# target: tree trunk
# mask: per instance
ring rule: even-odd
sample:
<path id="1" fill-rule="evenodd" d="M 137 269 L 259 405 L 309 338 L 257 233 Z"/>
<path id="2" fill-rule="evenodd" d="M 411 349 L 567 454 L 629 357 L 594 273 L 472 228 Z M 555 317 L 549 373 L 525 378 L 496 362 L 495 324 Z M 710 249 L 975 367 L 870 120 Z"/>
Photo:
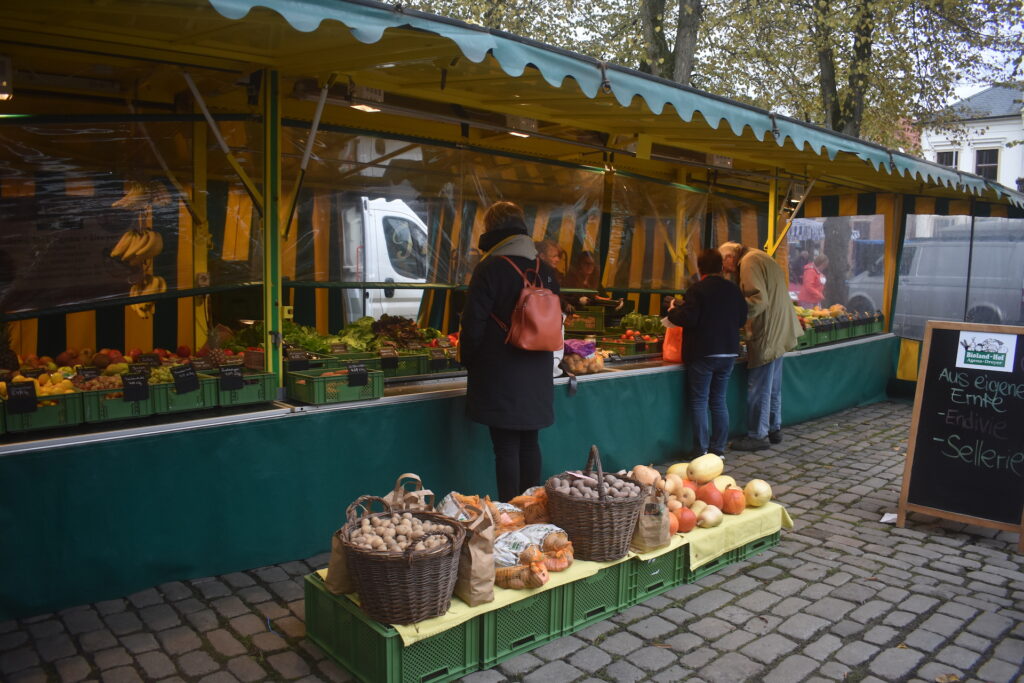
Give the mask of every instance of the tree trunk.
<path id="1" fill-rule="evenodd" d="M 672 63 L 664 33 L 664 20 L 665 0 L 641 0 L 640 7 L 641 22 L 644 36 L 646 59 L 651 74 L 662 77 L 667 77 Z"/>
<path id="2" fill-rule="evenodd" d="M 826 119 L 822 122 L 824 127 L 835 130 L 836 123 L 840 117 L 837 89 L 836 71 L 831 42 L 831 30 L 828 24 L 829 0 L 815 0 L 812 18 L 812 34 L 816 44 L 816 50 L 819 67 L 819 74 L 820 92 L 822 100 L 822 110 Z"/>
<path id="3" fill-rule="evenodd" d="M 672 76 L 675 81 L 684 85 L 689 85 L 694 67 L 698 32 L 700 24 L 703 19 L 704 8 L 702 0 L 680 0 L 679 13 L 674 53 Z"/>
<path id="4" fill-rule="evenodd" d="M 847 92 L 844 98 L 841 125 L 834 129 L 859 138 L 864 111 L 865 96 L 872 55 L 874 20 L 874 0 L 860 0 L 855 17 L 854 41 Z"/>

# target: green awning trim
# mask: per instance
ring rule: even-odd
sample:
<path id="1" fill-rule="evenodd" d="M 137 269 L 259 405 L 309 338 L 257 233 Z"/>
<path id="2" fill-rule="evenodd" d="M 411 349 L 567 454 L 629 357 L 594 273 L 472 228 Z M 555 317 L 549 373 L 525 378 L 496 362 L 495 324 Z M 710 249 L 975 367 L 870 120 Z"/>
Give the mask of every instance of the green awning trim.
<path id="1" fill-rule="evenodd" d="M 877 170 L 982 196 L 990 192 L 1016 206 L 1024 208 L 1024 194 L 992 182 L 868 142 L 632 70 L 516 36 L 438 16 L 368 1 L 320 0 L 208 0 L 213 8 L 228 19 L 243 19 L 254 7 L 265 7 L 281 15 L 296 31 L 313 32 L 326 20 L 334 20 L 346 26 L 357 40 L 369 44 L 379 41 L 388 28 L 412 28 L 451 39 L 467 59 L 479 64 L 490 54 L 509 77 L 522 77 L 528 64 L 534 66 L 550 86 L 560 89 L 570 77 L 587 98 L 594 99 L 602 88 L 611 92 L 622 107 L 630 107 L 638 95 L 655 115 L 662 115 L 670 104 L 682 121 L 690 123 L 697 112 L 715 130 L 725 121 L 735 136 L 741 136 L 747 128 L 761 142 L 770 134 L 780 148 L 788 141 L 798 150 L 810 150 L 833 161 L 839 153 L 852 154 Z"/>

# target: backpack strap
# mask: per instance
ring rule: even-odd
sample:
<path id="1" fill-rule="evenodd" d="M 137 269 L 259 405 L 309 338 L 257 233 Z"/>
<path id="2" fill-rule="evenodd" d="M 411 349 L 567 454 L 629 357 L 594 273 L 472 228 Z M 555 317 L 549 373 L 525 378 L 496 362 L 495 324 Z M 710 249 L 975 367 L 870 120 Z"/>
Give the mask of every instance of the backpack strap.
<path id="1" fill-rule="evenodd" d="M 501 258 L 508 262 L 516 271 L 523 280 L 523 286 L 525 287 L 531 284 L 528 276 L 507 256 L 501 254 Z M 540 276 L 540 260 L 538 255 L 535 262 L 535 269 L 525 271 L 532 272 L 543 287 L 543 281 Z M 490 315 L 496 322 L 503 331 L 507 333 L 509 329 L 509 325 L 496 316 L 492 311 Z"/>

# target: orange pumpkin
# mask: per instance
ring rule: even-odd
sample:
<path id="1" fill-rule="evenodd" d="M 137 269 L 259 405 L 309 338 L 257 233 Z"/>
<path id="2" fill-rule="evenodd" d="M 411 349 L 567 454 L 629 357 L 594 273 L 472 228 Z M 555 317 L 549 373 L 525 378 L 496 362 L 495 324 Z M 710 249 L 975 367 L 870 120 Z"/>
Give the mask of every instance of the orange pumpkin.
<path id="1" fill-rule="evenodd" d="M 679 520 L 676 514 L 673 513 L 669 513 L 669 524 L 670 534 L 674 534 L 678 533 L 679 529 Z"/>
<path id="2" fill-rule="evenodd" d="M 678 523 L 678 533 L 686 533 L 693 530 L 695 528 L 697 521 L 697 516 L 690 508 L 681 508 L 676 511 L 674 515 L 677 519 Z"/>
<path id="3" fill-rule="evenodd" d="M 746 508 L 746 498 L 743 490 L 738 487 L 728 487 L 722 495 L 723 499 L 722 511 L 727 514 L 736 515 L 740 514 Z"/>
<path id="4" fill-rule="evenodd" d="M 700 486 L 697 492 L 697 499 L 702 501 L 710 505 L 721 508 L 723 504 L 723 497 L 722 492 L 718 490 L 713 481 Z"/>
<path id="5" fill-rule="evenodd" d="M 695 482 L 689 479 L 683 478 L 682 482 L 684 486 L 692 489 L 695 493 L 698 491 L 699 485 Z"/>

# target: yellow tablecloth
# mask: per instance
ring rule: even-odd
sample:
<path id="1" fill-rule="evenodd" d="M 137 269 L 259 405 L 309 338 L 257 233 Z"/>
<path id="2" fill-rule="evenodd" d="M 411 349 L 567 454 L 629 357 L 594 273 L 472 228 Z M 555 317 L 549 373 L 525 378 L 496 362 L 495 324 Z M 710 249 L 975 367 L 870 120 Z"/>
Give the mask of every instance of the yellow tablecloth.
<path id="1" fill-rule="evenodd" d="M 591 562 L 577 559 L 566 571 L 549 573 L 550 581 L 540 588 L 516 590 L 494 587 L 494 601 L 473 608 L 454 596 L 447 614 L 410 625 L 391 625 L 399 634 L 406 647 L 463 623 L 473 618 L 559 586 L 595 575 L 598 571 L 636 557 L 642 560 L 650 560 L 677 549 L 684 545 L 689 545 L 690 567 L 695 569 L 727 552 L 759 538 L 773 534 L 782 528 L 791 529 L 793 525 L 791 518 L 783 507 L 775 503 L 769 503 L 761 508 L 748 508 L 740 515 L 726 515 L 721 525 L 712 529 L 697 529 L 686 534 L 674 535 L 669 545 L 643 554 L 629 553 L 621 559 L 611 562 Z M 359 605 L 356 593 L 344 596 Z M 317 571 L 325 580 L 327 568 Z"/>

